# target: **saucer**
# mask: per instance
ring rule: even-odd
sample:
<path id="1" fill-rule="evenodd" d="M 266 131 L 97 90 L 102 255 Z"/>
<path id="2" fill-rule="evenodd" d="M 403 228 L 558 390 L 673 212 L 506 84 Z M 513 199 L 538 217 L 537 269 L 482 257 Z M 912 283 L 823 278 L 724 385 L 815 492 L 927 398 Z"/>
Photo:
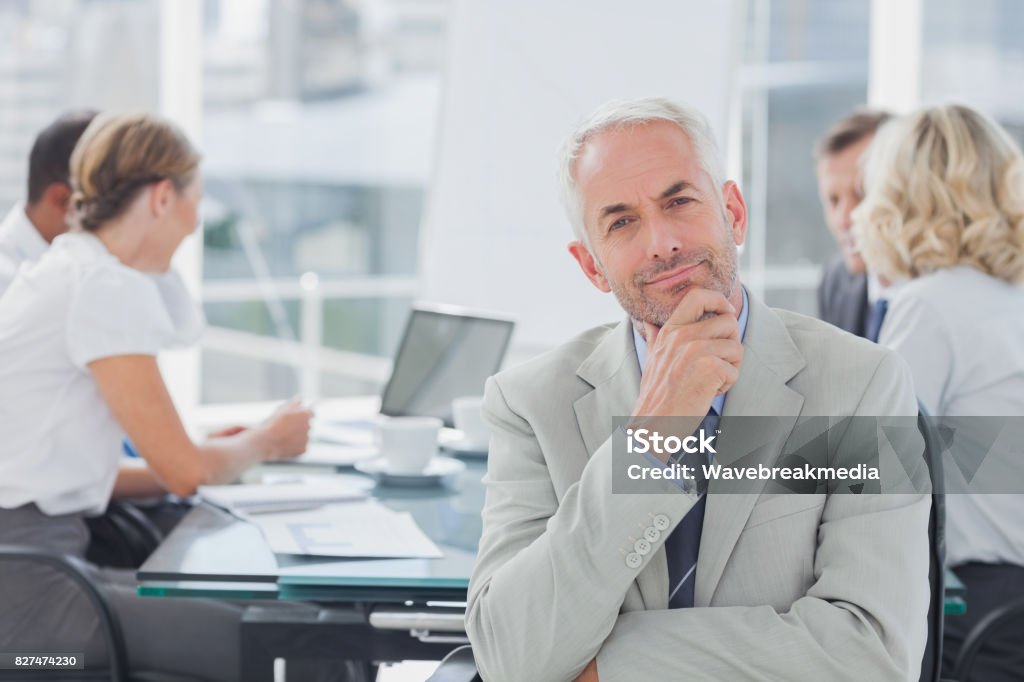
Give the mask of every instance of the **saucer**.
<path id="1" fill-rule="evenodd" d="M 442 449 L 449 452 L 453 455 L 458 457 L 473 458 L 486 458 L 488 454 L 489 444 L 486 442 L 476 442 L 463 439 L 457 439 L 441 443 Z"/>
<path id="2" fill-rule="evenodd" d="M 380 485 L 386 485 L 406 487 L 427 487 L 452 482 L 458 474 L 466 468 L 464 463 L 450 457 L 434 457 L 423 471 L 419 473 L 394 473 L 389 470 L 388 463 L 384 457 L 378 457 L 373 459 L 356 462 L 354 466 L 355 469 L 376 479 Z"/>

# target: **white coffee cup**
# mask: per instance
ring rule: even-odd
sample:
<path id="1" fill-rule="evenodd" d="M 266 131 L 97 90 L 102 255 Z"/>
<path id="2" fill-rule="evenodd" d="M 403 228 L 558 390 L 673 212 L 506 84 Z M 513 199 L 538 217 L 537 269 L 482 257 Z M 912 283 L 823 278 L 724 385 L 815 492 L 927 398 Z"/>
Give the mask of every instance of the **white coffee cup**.
<path id="1" fill-rule="evenodd" d="M 482 411 L 483 398 L 479 396 L 468 396 L 454 399 L 452 405 L 453 420 L 455 428 L 463 433 L 464 441 L 466 445 L 486 448 L 490 437 L 489 429 L 483 418 Z"/>
<path id="2" fill-rule="evenodd" d="M 423 472 L 430 462 L 438 453 L 438 441 L 440 430 L 443 425 L 442 420 L 432 417 L 390 417 L 379 422 L 377 431 L 379 448 L 388 465 L 389 473 L 398 474 L 417 474 Z"/>

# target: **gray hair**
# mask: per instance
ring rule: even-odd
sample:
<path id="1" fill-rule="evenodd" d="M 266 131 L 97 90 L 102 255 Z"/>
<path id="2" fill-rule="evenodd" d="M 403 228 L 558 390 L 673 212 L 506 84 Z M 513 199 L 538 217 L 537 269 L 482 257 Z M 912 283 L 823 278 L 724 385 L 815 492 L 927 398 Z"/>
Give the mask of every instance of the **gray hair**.
<path id="1" fill-rule="evenodd" d="M 687 135 L 697 154 L 698 160 L 711 179 L 716 195 L 721 197 L 724 180 L 723 165 L 719 150 L 706 120 L 700 112 L 659 96 L 639 99 L 612 101 L 600 106 L 564 140 L 560 147 L 558 157 L 558 177 L 562 201 L 567 211 L 576 238 L 589 246 L 582 213 L 582 201 L 576 188 L 575 165 L 583 146 L 593 137 L 608 130 L 630 129 L 640 125 L 661 121 L 666 121 L 676 125 Z"/>

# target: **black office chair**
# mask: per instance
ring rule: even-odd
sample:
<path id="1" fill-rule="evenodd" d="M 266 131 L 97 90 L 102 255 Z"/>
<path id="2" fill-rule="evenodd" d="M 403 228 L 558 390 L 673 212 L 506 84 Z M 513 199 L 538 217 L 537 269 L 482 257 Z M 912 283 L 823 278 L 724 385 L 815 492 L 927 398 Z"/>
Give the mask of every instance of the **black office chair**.
<path id="1" fill-rule="evenodd" d="M 55 681 L 78 680 L 108 680 L 112 682 L 203 682 L 192 678 L 148 671 L 128 673 L 127 658 L 122 629 L 116 613 L 91 578 L 87 564 L 77 557 L 60 554 L 36 547 L 20 545 L 0 545 L 0 561 L 19 562 L 30 562 L 59 571 L 75 584 L 86 596 L 95 611 L 106 644 L 108 655 L 108 668 L 66 671 L 28 671 L 0 670 L 0 681 L 14 681 L 35 682 L 41 680 Z"/>
<path id="2" fill-rule="evenodd" d="M 941 435 L 930 420 L 926 408 L 919 402 L 918 428 L 924 440 L 924 456 L 932 486 L 932 503 L 929 521 L 929 573 L 930 603 L 928 617 L 928 638 L 921 666 L 920 682 L 939 682 L 941 673 L 945 598 L 945 506 L 944 481 L 941 457 L 944 447 Z"/>
<path id="3" fill-rule="evenodd" d="M 90 533 L 90 540 L 85 559 L 96 565 L 118 568 L 138 568 L 163 540 L 164 534 L 140 509 L 130 502 L 117 500 L 110 502 L 104 515 L 85 519 Z"/>
<path id="4" fill-rule="evenodd" d="M 921 667 L 920 682 L 950 682 L 940 679 L 942 653 L 944 610 L 945 512 L 944 483 L 941 460 L 943 445 L 941 436 L 928 419 L 927 410 L 919 403 L 918 428 L 924 440 L 924 457 L 932 484 L 932 503 L 929 521 L 929 570 L 930 604 L 928 616 L 928 637 Z M 457 648 L 448 654 L 432 677 L 426 682 L 480 682 L 471 648 L 468 644 Z M 1024 613 L 1024 603 L 1013 613 Z"/>
<path id="5" fill-rule="evenodd" d="M 999 633 L 1000 626 L 1011 621 L 1024 618 L 1024 599 L 1018 599 L 1009 602 L 990 612 L 973 627 L 965 638 L 957 657 L 953 672 L 952 679 L 958 682 L 968 682 L 971 678 L 973 667 L 978 655 L 990 639 Z"/>

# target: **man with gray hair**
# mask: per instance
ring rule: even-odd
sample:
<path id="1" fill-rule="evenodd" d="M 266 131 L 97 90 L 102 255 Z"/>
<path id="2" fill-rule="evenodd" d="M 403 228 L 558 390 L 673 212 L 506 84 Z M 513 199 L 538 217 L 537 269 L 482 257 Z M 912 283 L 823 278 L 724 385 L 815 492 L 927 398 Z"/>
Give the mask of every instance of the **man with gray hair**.
<path id="1" fill-rule="evenodd" d="M 784 679 L 789 680 L 917 679 L 926 637 L 929 497 L 925 494 L 717 495 L 681 485 L 668 494 L 613 494 L 613 416 L 634 425 L 665 417 L 688 417 L 713 434 L 720 418 L 770 414 L 791 425 L 805 415 L 916 415 L 909 370 L 895 354 L 810 318 L 767 307 L 740 284 L 736 253 L 747 232 L 747 208 L 737 183 L 725 179 L 715 141 L 702 115 L 666 100 L 653 98 L 604 105 L 569 137 L 561 152 L 560 181 L 576 237 L 568 249 L 594 287 L 614 294 L 628 315 L 624 321 L 590 330 L 545 355 L 494 376 L 487 384 L 484 413 L 492 429 L 483 533 L 469 593 L 466 626 L 484 680 Z M 788 431 L 761 455 L 769 465 L 793 444 Z M 837 450 L 855 449 L 844 436 L 834 444 Z"/>

